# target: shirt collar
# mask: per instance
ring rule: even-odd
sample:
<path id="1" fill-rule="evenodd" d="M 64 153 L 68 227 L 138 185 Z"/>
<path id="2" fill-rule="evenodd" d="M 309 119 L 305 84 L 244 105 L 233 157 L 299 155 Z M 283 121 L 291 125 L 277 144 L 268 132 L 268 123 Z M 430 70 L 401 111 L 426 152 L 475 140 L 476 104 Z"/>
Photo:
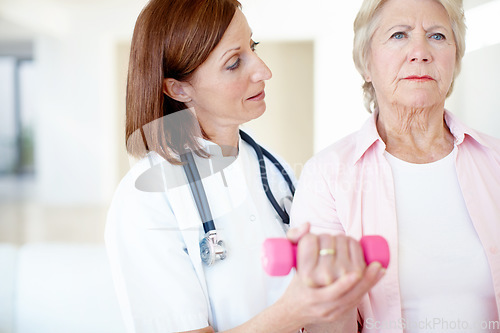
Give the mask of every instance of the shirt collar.
<path id="1" fill-rule="evenodd" d="M 376 149 L 385 150 L 386 146 L 382 139 L 381 139 L 376 126 L 376 122 L 378 115 L 378 110 L 375 110 L 359 131 L 356 134 L 356 146 L 353 158 L 352 165 L 356 164 L 369 149 Z M 453 114 L 446 109 L 444 112 L 444 118 L 446 123 L 455 139 L 455 145 L 458 146 L 464 142 L 466 135 L 476 141 L 483 146 L 491 148 L 487 142 L 483 139 L 482 134 L 470 128 L 464 124 Z"/>
<path id="2" fill-rule="evenodd" d="M 207 139 L 200 137 L 196 138 L 201 148 L 210 154 L 211 156 L 222 157 L 222 149 L 219 145 L 214 142 Z M 242 140 L 241 136 L 239 136 L 238 141 L 238 155 L 232 157 L 232 158 L 236 158 L 239 154 L 239 150 L 241 149 L 243 140 Z"/>
<path id="3" fill-rule="evenodd" d="M 467 126 L 463 123 L 453 114 L 449 111 L 445 110 L 444 118 L 447 125 L 455 139 L 455 145 L 457 146 L 463 143 L 466 137 L 466 135 L 480 144 L 486 147 L 491 148 L 490 144 L 484 140 L 484 135 Z"/>
<path id="4" fill-rule="evenodd" d="M 360 130 L 356 134 L 356 145 L 353 158 L 352 165 L 356 164 L 358 161 L 371 147 L 380 149 L 385 150 L 386 145 L 381 138 L 377 130 L 376 123 L 378 116 L 378 110 L 375 110 L 372 114 L 366 121 Z"/>

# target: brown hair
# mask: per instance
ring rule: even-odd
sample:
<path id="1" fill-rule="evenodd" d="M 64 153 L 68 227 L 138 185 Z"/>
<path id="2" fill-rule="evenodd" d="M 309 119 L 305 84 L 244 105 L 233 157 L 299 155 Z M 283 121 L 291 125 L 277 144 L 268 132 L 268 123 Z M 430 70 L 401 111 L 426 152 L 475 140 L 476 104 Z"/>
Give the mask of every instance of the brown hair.
<path id="1" fill-rule="evenodd" d="M 128 72 L 126 102 L 126 137 L 128 153 L 135 157 L 143 157 L 150 151 L 155 151 L 170 162 L 176 164 L 180 163 L 175 155 L 180 155 L 186 145 L 201 156 L 207 156 L 200 149 L 198 138 L 200 134 L 200 128 L 195 116 L 190 112 L 177 112 L 188 109 L 184 103 L 174 100 L 163 93 L 163 79 L 171 78 L 181 81 L 188 81 L 195 71 L 206 59 L 222 38 L 236 11 L 242 5 L 236 0 L 151 0 L 144 8 L 137 19 L 132 40 Z M 165 117 L 174 113 L 175 117 Z"/>

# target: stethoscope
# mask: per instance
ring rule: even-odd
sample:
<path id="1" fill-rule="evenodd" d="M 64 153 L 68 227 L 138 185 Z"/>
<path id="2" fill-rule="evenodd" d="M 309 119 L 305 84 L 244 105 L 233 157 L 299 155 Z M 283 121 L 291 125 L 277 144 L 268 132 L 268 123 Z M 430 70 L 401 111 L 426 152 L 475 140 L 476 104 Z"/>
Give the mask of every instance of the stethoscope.
<path id="1" fill-rule="evenodd" d="M 219 260 L 224 260 L 227 256 L 225 245 L 223 240 L 219 239 L 205 192 L 198 169 L 194 160 L 192 152 L 188 152 L 179 156 L 183 164 L 183 168 L 188 180 L 191 191 L 198 211 L 203 224 L 205 234 L 200 243 L 200 254 L 202 262 L 208 266 L 212 265 Z M 247 134 L 240 130 L 240 137 L 254 149 L 257 155 L 260 168 L 261 182 L 266 195 L 269 201 L 282 220 L 284 224 L 288 225 L 290 221 L 287 211 L 280 206 L 272 193 L 268 182 L 264 156 L 269 159 L 283 176 L 288 186 L 293 197 L 295 190 L 293 183 L 289 175 L 285 169 L 274 156 L 265 149 L 259 145 Z"/>

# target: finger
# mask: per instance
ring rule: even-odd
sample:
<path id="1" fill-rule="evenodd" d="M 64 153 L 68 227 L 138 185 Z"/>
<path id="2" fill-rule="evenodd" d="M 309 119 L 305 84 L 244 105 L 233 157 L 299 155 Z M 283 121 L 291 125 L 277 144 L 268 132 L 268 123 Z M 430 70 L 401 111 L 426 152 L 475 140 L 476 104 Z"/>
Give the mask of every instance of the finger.
<path id="1" fill-rule="evenodd" d="M 379 262 L 373 262 L 367 267 L 364 272 L 362 277 L 359 282 L 352 291 L 358 291 L 359 294 L 363 294 L 367 292 L 383 277 L 385 273 L 385 269 L 384 269 Z"/>
<path id="2" fill-rule="evenodd" d="M 298 243 L 297 250 L 297 274 L 306 281 L 308 286 L 313 287 L 315 283 L 313 277 L 313 273 L 318 261 L 319 244 L 317 236 L 309 233 L 303 236 Z"/>
<path id="3" fill-rule="evenodd" d="M 320 234 L 322 235 L 318 235 L 318 239 L 320 252 L 319 251 L 320 260 L 329 261 L 327 262 L 332 262 L 336 255 L 336 246 L 334 237 L 328 234 Z"/>
<path id="4" fill-rule="evenodd" d="M 334 237 L 328 234 L 323 234 L 318 236 L 319 240 L 319 255 L 317 273 L 316 275 L 318 279 L 317 284 L 323 286 L 331 284 L 332 282 L 336 280 L 338 276 L 335 268 L 336 252 L 336 245 L 334 239 Z"/>
<path id="5" fill-rule="evenodd" d="M 380 280 L 385 274 L 385 270 L 379 262 L 374 262 L 367 267 L 365 271 L 363 276 L 355 283 L 351 289 L 347 290 L 345 294 L 341 295 L 344 302 L 348 303 L 352 303 L 356 304 L 360 302 L 363 296 L 373 288 Z"/>
<path id="6" fill-rule="evenodd" d="M 365 274 L 369 279 L 373 279 L 375 282 L 374 284 L 378 283 L 381 279 L 385 276 L 386 270 L 379 262 L 372 262 L 365 270 Z"/>
<path id="7" fill-rule="evenodd" d="M 330 315 L 332 318 L 336 318 L 356 307 L 367 293 L 380 279 L 384 275 L 385 271 L 378 262 L 367 269 L 364 276 L 362 277 L 354 273 L 350 273 L 340 278 L 330 286 L 322 288 L 323 296 L 331 297 L 329 298 L 335 302 L 330 311 Z"/>
<path id="8" fill-rule="evenodd" d="M 362 248 L 359 242 L 359 241 L 349 237 L 348 241 L 349 243 L 349 250 L 350 254 L 351 262 L 353 266 L 353 271 L 357 272 L 361 275 L 365 269 L 366 265 Z"/>
<path id="9" fill-rule="evenodd" d="M 340 277 L 346 274 L 351 271 L 351 266 L 350 250 L 347 236 L 339 235 L 335 237 L 337 255 L 336 259 L 336 263 L 337 276 Z"/>
<path id="10" fill-rule="evenodd" d="M 322 288 L 318 288 L 312 292 L 314 297 L 319 303 L 330 303 L 328 313 L 328 320 L 333 320 L 338 318 L 347 312 L 354 309 L 361 301 L 366 294 L 380 279 L 384 275 L 385 271 L 380 265 L 379 263 L 372 263 L 365 271 L 365 273 L 362 277 L 355 273 L 349 273 L 341 277 L 331 284 Z"/>
<path id="11" fill-rule="evenodd" d="M 289 229 L 286 235 L 287 237 L 292 243 L 297 244 L 300 239 L 306 234 L 309 233 L 310 229 L 310 224 L 311 223 L 307 222 L 305 223 L 300 225 L 300 226 L 292 228 Z"/>
<path id="12" fill-rule="evenodd" d="M 347 294 L 356 286 L 360 279 L 359 275 L 355 274 L 346 274 L 338 279 L 333 283 L 327 286 L 313 290 L 311 295 L 315 302 L 313 307 L 315 316 L 321 311 L 322 315 L 321 316 L 328 321 L 335 320 L 339 318 L 341 314 L 353 309 L 358 303 L 348 302 L 350 298 L 345 299 L 345 295 Z"/>
<path id="13" fill-rule="evenodd" d="M 322 296 L 327 298 L 333 301 L 337 301 L 345 295 L 349 293 L 357 284 L 360 280 L 360 276 L 356 274 L 347 274 L 340 277 L 331 284 L 322 288 L 321 289 Z"/>

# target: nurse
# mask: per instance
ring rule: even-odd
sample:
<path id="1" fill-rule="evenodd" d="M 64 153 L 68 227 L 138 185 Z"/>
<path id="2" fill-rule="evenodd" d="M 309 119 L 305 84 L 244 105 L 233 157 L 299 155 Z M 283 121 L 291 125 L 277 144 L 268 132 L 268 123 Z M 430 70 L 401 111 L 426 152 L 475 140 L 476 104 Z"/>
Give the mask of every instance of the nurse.
<path id="1" fill-rule="evenodd" d="M 351 332 L 357 329 L 337 320 L 345 313 L 353 309 L 363 296 L 385 273 L 377 262 L 366 268 L 359 243 L 345 236 L 311 235 L 308 225 L 288 231 L 288 237 L 298 244 L 297 273 L 283 278 L 265 276 L 260 263 L 262 241 L 269 237 L 285 237 L 287 228 L 267 198 L 261 183 L 260 166 L 254 149 L 240 137 L 238 126 L 263 114 L 265 110 L 265 81 L 271 78 L 271 72 L 254 51 L 257 44 L 236 0 L 151 0 L 138 17 L 132 41 L 127 85 L 126 132 L 128 153 L 138 159 L 116 190 L 108 215 L 105 238 L 118 298 L 128 332 L 209 332 L 229 330 L 233 332 L 296 332 L 304 327 L 310 332 L 330 331 Z M 181 156 L 187 151 L 191 152 L 200 173 L 219 239 L 224 241 L 225 255 L 211 265 L 204 265 L 200 256 L 200 241 L 206 234 L 182 165 Z M 281 173 L 266 158 L 267 180 L 278 204 L 292 195 Z"/>

